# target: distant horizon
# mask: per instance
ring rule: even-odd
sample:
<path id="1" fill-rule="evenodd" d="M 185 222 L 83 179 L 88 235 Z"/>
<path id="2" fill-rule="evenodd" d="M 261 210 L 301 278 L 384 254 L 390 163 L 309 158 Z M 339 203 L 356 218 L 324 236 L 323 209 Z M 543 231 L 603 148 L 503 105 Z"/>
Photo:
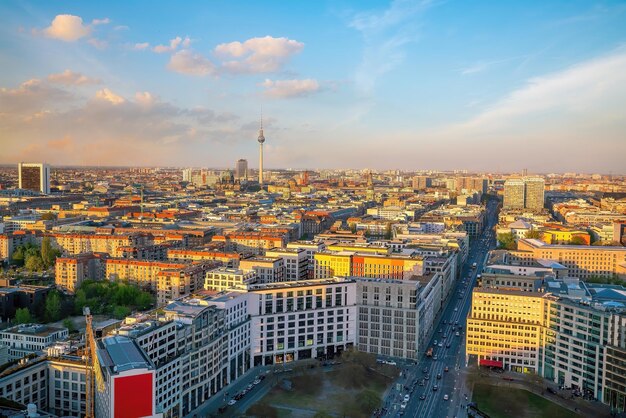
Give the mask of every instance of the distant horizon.
<path id="1" fill-rule="evenodd" d="M 284 167 L 265 167 L 263 171 L 311 171 L 316 172 L 328 170 L 331 171 L 362 171 L 369 170 L 377 172 L 392 171 L 399 171 L 403 173 L 418 173 L 427 171 L 446 174 L 471 175 L 490 174 L 515 175 L 525 177 L 531 177 L 535 175 L 544 176 L 553 174 L 558 175 L 570 174 L 571 173 L 579 175 L 595 175 L 625 177 L 626 173 L 576 172 L 575 171 L 551 172 L 528 172 L 525 176 L 523 173 L 514 171 L 507 172 L 499 171 L 474 171 L 463 169 L 419 169 L 411 170 L 392 168 L 375 169 L 367 167 L 359 168 L 306 168 Z M 94 165 L 56 165 L 48 163 L 44 161 L 19 161 L 23 163 L 41 163 L 48 164 L 51 169 L 59 168 L 60 169 L 86 168 L 93 169 L 158 169 L 181 170 L 190 168 L 196 170 L 234 170 L 235 166 L 213 167 L 207 166 L 203 167 L 199 166 L 167 166 L 147 165 L 143 166 L 121 165 L 102 165 L 98 166 Z M 0 168 L 15 168 L 17 172 L 17 163 L 0 163 Z M 258 171 L 258 168 L 250 167 L 254 171 Z M 462 171 L 467 171 L 467 173 L 462 173 Z"/>

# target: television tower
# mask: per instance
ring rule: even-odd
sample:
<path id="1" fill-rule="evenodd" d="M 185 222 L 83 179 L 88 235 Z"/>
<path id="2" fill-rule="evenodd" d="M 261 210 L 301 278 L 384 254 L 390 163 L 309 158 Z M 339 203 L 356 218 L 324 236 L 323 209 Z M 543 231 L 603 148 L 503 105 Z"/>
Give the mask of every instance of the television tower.
<path id="1" fill-rule="evenodd" d="M 265 139 L 263 131 L 263 118 L 261 113 L 260 127 L 258 137 L 259 147 L 259 184 L 262 189 L 263 185 L 263 145 L 265 141 Z"/>

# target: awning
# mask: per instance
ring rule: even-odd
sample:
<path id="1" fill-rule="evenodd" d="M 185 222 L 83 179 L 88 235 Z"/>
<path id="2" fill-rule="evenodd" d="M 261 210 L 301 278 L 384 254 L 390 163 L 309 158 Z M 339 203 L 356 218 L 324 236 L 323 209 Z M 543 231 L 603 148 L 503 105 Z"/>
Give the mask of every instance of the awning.
<path id="1" fill-rule="evenodd" d="M 503 368 L 503 362 L 495 360 L 483 359 L 482 358 L 479 362 L 480 367 L 481 366 L 494 367 Z"/>

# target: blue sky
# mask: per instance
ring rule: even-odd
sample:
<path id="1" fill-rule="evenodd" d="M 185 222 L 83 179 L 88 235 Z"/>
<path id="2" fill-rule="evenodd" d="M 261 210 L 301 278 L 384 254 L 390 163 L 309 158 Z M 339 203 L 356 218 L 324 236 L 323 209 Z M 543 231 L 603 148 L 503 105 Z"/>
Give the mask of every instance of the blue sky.
<path id="1" fill-rule="evenodd" d="M 137 165 L 229 167 L 239 158 L 247 158 L 253 167 L 257 160 L 256 133 L 261 107 L 266 121 L 266 163 L 269 167 L 332 168 L 466 169 L 488 171 L 515 171 L 524 168 L 538 172 L 579 171 L 624 173 L 626 142 L 626 2 L 553 1 L 531 2 L 444 1 L 176 2 L 0 2 L 0 157 L 0 163 L 42 159 L 57 165 Z"/>

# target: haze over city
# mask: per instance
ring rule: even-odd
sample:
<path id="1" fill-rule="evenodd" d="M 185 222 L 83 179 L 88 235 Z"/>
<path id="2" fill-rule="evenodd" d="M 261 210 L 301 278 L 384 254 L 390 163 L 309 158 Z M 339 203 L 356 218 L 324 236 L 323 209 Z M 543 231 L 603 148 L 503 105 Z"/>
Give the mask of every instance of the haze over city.
<path id="1" fill-rule="evenodd" d="M 626 90 L 626 5 L 622 2 L 528 2 L 512 3 L 440 1 L 302 2 L 271 2 L 158 3 L 36 2 L 1 2 L 0 59 L 0 164 L 12 164 L 24 160 L 45 161 L 53 165 L 102 165 L 228 167 L 240 157 L 256 161 L 256 136 L 262 107 L 266 134 L 265 165 L 269 168 L 332 168 L 461 169 L 510 172 L 526 168 L 531 172 L 579 171 L 604 173 L 624 171 L 626 119 L 624 113 Z"/>

